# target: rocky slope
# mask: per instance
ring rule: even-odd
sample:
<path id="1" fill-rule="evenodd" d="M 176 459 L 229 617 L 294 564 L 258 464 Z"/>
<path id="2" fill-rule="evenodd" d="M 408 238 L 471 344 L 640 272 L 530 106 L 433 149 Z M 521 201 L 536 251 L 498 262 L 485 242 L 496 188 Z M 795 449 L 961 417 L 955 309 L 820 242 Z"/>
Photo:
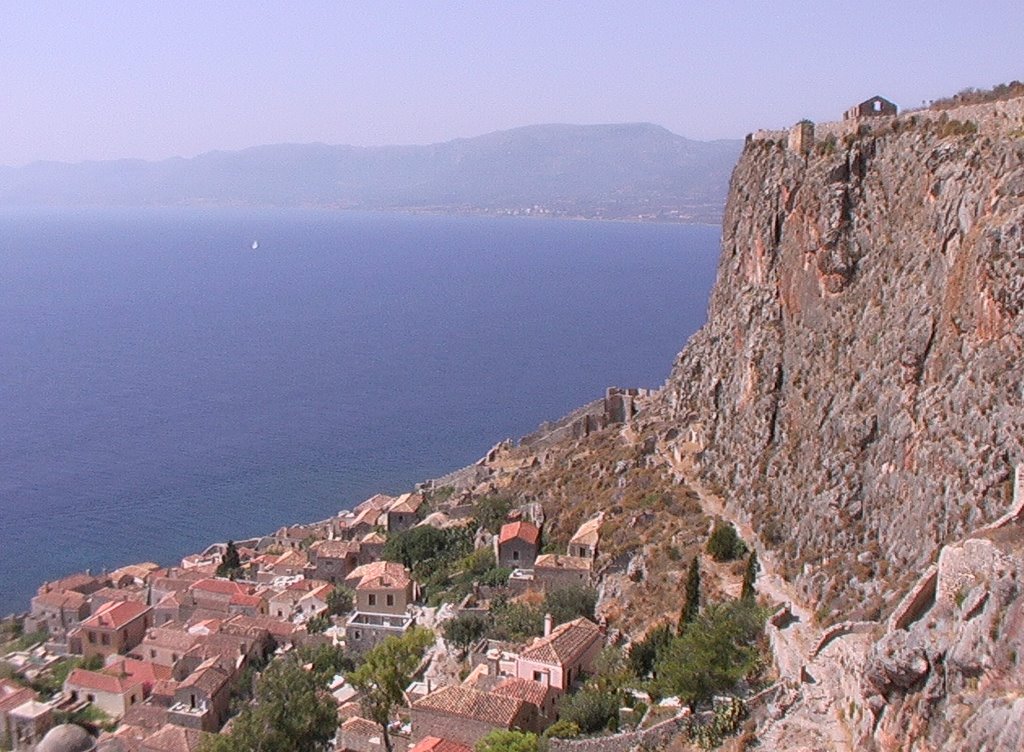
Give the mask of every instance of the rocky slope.
<path id="1" fill-rule="evenodd" d="M 861 616 L 876 617 L 885 610 L 892 583 L 907 584 L 935 557 L 938 547 L 1000 516 L 1008 506 L 1011 468 L 1024 457 L 1024 411 L 1021 404 L 1024 341 L 1024 99 L 987 107 L 997 114 L 958 123 L 959 111 L 882 119 L 873 128 L 822 138 L 806 153 L 774 139 L 750 140 L 733 174 L 723 233 L 722 258 L 706 325 L 683 350 L 648 422 L 694 426 L 702 441 L 701 472 L 745 515 L 813 602 L 844 616 L 863 603 Z"/>

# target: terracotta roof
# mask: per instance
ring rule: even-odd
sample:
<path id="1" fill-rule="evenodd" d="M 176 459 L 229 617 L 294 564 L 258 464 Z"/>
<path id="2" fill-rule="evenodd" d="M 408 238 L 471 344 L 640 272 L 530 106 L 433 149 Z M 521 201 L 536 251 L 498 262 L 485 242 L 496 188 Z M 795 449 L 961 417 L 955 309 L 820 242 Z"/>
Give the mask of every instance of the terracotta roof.
<path id="1" fill-rule="evenodd" d="M 193 635 L 179 628 L 167 627 L 156 627 L 148 630 L 142 642 L 142 648 L 155 647 L 166 648 L 184 653 L 199 641 L 199 635 Z"/>
<path id="2" fill-rule="evenodd" d="M 405 588 L 411 580 L 404 566 L 395 562 L 383 561 L 377 561 L 360 566 L 353 570 L 345 579 L 345 583 L 358 589 L 372 586 L 379 587 Z M 386 580 L 387 584 L 383 584 Z"/>
<path id="3" fill-rule="evenodd" d="M 94 604 L 99 601 L 136 601 L 144 604 L 148 602 L 148 590 L 144 586 L 139 587 L 133 586 L 124 588 L 106 587 L 100 589 L 91 594 L 91 599 Z"/>
<path id="4" fill-rule="evenodd" d="M 76 667 L 67 678 L 65 686 L 69 685 L 122 694 L 134 687 L 140 685 L 152 687 L 157 681 L 170 679 L 173 673 L 169 667 L 128 658 L 124 658 L 108 665 L 100 671 L 90 671 Z"/>
<path id="5" fill-rule="evenodd" d="M 323 580 L 313 579 L 302 579 L 288 585 L 286 589 L 293 591 L 299 591 L 305 593 L 310 593 L 318 591 L 324 587 L 333 588 L 329 583 Z"/>
<path id="6" fill-rule="evenodd" d="M 530 646 L 521 652 L 520 658 L 553 665 L 565 665 L 573 663 L 597 641 L 602 638 L 599 627 L 588 619 L 581 617 L 575 620 L 560 625 L 553 630 L 549 636 L 536 639 Z"/>
<path id="7" fill-rule="evenodd" d="M 572 537 L 569 543 L 574 543 L 592 546 L 596 546 L 599 541 L 599 530 L 603 520 L 603 513 L 583 523 Z"/>
<path id="8" fill-rule="evenodd" d="M 110 573 L 111 579 L 115 581 L 126 575 L 145 582 L 152 576 L 154 572 L 161 568 L 158 564 L 151 562 L 141 562 L 143 563 L 129 565 L 116 569 Z"/>
<path id="9" fill-rule="evenodd" d="M 361 547 L 358 542 L 343 540 L 323 540 L 312 545 L 310 550 L 318 557 L 333 558 L 345 558 L 350 555 L 358 555 Z"/>
<path id="10" fill-rule="evenodd" d="M 408 751 L 411 752 L 472 752 L 472 748 L 447 739 L 443 739 L 431 736 L 426 736 Z"/>
<path id="11" fill-rule="evenodd" d="M 388 509 L 388 513 L 408 513 L 413 514 L 417 512 L 424 500 L 421 494 L 406 493 L 398 497 Z"/>
<path id="12" fill-rule="evenodd" d="M 195 752 L 200 746 L 207 734 L 201 731 L 171 724 L 166 724 L 153 734 L 146 738 L 141 747 L 142 752 Z"/>
<path id="13" fill-rule="evenodd" d="M 258 607 L 263 603 L 263 597 L 259 595 L 239 593 L 232 596 L 229 602 L 232 605 Z"/>
<path id="14" fill-rule="evenodd" d="M 105 604 L 83 622 L 83 626 L 91 628 L 120 629 L 151 610 L 147 605 L 133 601 L 112 601 Z"/>
<path id="15" fill-rule="evenodd" d="M 10 679 L 0 679 L 0 714 L 18 706 L 31 699 L 34 699 L 39 695 L 30 688 L 22 687 Z"/>
<path id="16" fill-rule="evenodd" d="M 592 561 L 588 558 L 556 554 L 545 554 L 537 557 L 534 564 L 534 569 L 541 569 L 578 570 L 592 570 Z"/>
<path id="17" fill-rule="evenodd" d="M 528 679 L 515 677 L 506 679 L 497 684 L 492 691 L 496 694 L 518 698 L 541 708 L 544 704 L 549 692 L 549 687 L 539 682 Z"/>
<path id="18" fill-rule="evenodd" d="M 33 606 L 47 606 L 53 608 L 65 608 L 78 609 L 87 602 L 87 597 L 76 591 L 66 590 L 62 591 L 58 590 L 47 592 L 39 594 L 32 599 Z"/>
<path id="19" fill-rule="evenodd" d="M 240 584 L 231 580 L 222 578 L 206 578 L 192 583 L 191 590 L 195 590 L 226 595 L 247 594 L 251 593 L 251 588 Z"/>
<path id="20" fill-rule="evenodd" d="M 492 693 L 461 686 L 447 686 L 416 701 L 412 705 L 413 709 L 431 710 L 481 721 L 508 728 L 521 712 L 524 704 L 522 699 Z"/>
<path id="21" fill-rule="evenodd" d="M 289 549 L 271 560 L 271 566 L 275 567 L 280 566 L 295 565 L 293 566 L 309 564 L 308 557 L 305 553 L 293 549 Z"/>
<path id="22" fill-rule="evenodd" d="M 297 625 L 268 616 L 260 616 L 254 617 L 243 615 L 236 615 L 225 622 L 222 626 L 222 632 L 229 634 L 243 634 L 249 636 L 255 636 L 264 630 L 273 636 L 284 637 L 289 637 L 298 629 Z"/>
<path id="23" fill-rule="evenodd" d="M 211 696 L 215 694 L 230 680 L 231 676 L 229 672 L 222 668 L 217 657 L 212 657 L 203 662 L 185 679 L 179 685 L 179 689 L 189 688 L 193 687 L 205 691 Z"/>
<path id="24" fill-rule="evenodd" d="M 377 531 L 369 532 L 361 539 L 361 543 L 366 544 L 382 544 L 386 543 L 386 538 Z"/>
<path id="25" fill-rule="evenodd" d="M 354 716 L 344 721 L 341 725 L 341 730 L 343 734 L 368 737 L 379 736 L 381 733 L 381 727 L 376 723 L 359 716 Z"/>
<path id="26" fill-rule="evenodd" d="M 518 521 L 504 524 L 500 530 L 499 539 L 499 545 L 517 539 L 521 540 L 532 545 L 537 545 L 540 534 L 539 529 L 534 525 L 527 521 Z"/>
<path id="27" fill-rule="evenodd" d="M 45 583 L 36 591 L 40 595 L 48 591 L 74 590 L 84 592 L 82 589 L 95 589 L 95 586 L 102 582 L 106 582 L 98 577 L 83 573 L 76 573 L 52 582 Z"/>
<path id="28" fill-rule="evenodd" d="M 362 512 L 369 509 L 375 509 L 379 511 L 391 505 L 396 501 L 395 497 L 382 494 L 375 494 L 359 504 L 353 510 L 357 515 Z"/>

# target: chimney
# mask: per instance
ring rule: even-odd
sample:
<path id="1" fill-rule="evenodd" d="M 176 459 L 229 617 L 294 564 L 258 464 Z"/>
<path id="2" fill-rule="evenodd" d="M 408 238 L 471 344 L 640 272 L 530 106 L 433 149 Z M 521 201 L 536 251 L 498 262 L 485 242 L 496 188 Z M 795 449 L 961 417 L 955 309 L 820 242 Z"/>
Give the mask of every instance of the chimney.
<path id="1" fill-rule="evenodd" d="M 500 665 L 501 651 L 497 648 L 492 648 L 487 652 L 486 657 L 488 668 L 488 674 L 493 677 L 499 676 L 500 670 Z"/>
<path id="2" fill-rule="evenodd" d="M 552 630 L 553 623 L 553 619 L 551 613 L 546 613 L 544 619 L 544 637 L 549 636 Z"/>

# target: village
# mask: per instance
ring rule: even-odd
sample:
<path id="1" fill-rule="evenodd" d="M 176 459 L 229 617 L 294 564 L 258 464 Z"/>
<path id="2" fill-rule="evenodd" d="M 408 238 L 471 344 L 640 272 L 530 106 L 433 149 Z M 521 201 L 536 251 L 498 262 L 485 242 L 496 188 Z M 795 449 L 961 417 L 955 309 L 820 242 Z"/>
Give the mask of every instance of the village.
<path id="1" fill-rule="evenodd" d="M 593 620 L 593 568 L 600 541 L 601 515 L 585 521 L 562 552 L 541 553 L 543 513 L 538 504 L 489 511 L 498 516 L 494 535 L 478 523 L 480 508 L 451 506 L 432 512 L 422 492 L 395 497 L 377 495 L 330 519 L 315 524 L 284 527 L 268 537 L 215 545 L 168 568 L 144 562 L 101 574 L 81 573 L 41 585 L 21 628 L 24 636 L 38 635 L 41 643 L 6 656 L 23 678 L 32 679 L 70 663 L 62 683 L 49 698 L 11 678 L 0 679 L 0 737 L 13 749 L 49 749 L 47 735 L 60 718 L 92 720 L 102 749 L 194 751 L 207 733 L 219 732 L 231 716 L 232 696 L 242 676 L 265 665 L 274 654 L 321 645 L 340 646 L 355 661 L 389 637 L 405 635 L 418 624 L 434 629 L 436 639 L 406 692 L 409 705 L 392 719 L 396 748 L 424 752 L 444 741 L 449 752 L 467 749 L 494 728 L 541 733 L 556 720 L 556 702 L 591 672 L 606 641 L 605 630 Z M 524 598 L 533 604 L 560 590 L 590 599 L 588 613 L 558 624 L 546 613 L 542 634 L 520 642 L 490 640 L 476 633 L 462 640 L 463 678 L 450 667 L 455 648 L 445 637 L 444 622 L 486 614 L 491 598 Z M 407 565 L 385 558 L 386 543 L 426 528 L 452 532 L 466 541 L 488 584 L 472 580 L 458 603 L 431 596 Z M 340 720 L 335 749 L 356 752 L 382 751 L 380 725 L 360 716 L 360 694 L 338 674 L 330 686 Z"/>

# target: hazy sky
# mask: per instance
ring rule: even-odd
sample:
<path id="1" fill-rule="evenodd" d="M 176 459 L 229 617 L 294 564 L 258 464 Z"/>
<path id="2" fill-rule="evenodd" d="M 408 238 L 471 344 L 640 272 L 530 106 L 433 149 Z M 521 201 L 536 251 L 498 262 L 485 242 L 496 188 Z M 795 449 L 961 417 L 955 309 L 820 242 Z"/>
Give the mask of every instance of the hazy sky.
<path id="1" fill-rule="evenodd" d="M 0 165 L 17 165 L 40 159 L 71 161 L 128 157 L 154 159 L 270 143 L 315 141 L 361 145 L 430 143 L 534 123 L 654 122 L 690 139 L 737 138 L 756 128 L 787 125 L 801 118 L 835 119 L 846 106 L 878 93 L 908 107 L 970 87 L 1024 78 L 1024 0 L 830 1 L 824 0 L 625 2 L 545 0 L 441 2 L 335 1 L 249 2 L 117 2 L 10 0 L 0 3 Z"/>

